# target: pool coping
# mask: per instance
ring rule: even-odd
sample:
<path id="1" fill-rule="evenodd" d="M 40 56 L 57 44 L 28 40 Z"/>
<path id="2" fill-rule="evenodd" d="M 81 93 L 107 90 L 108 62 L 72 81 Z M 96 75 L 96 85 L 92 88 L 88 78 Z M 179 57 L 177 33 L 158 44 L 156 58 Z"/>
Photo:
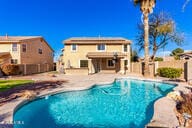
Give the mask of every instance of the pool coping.
<path id="1" fill-rule="evenodd" d="M 147 81 L 160 82 L 164 83 L 173 84 L 178 86 L 181 84 L 177 82 L 167 81 L 166 82 L 162 80 L 156 79 L 145 78 L 135 77 L 125 76 L 127 77 L 117 77 L 114 79 L 110 81 L 106 82 L 101 82 L 90 85 L 86 87 L 86 86 L 77 87 L 68 89 L 62 88 L 60 90 L 46 91 L 45 93 L 41 93 L 34 98 L 32 99 L 19 98 L 14 101 L 12 106 L 9 105 L 8 109 L 11 109 L 11 111 L 6 119 L 8 119 L 8 121 L 12 121 L 13 120 L 13 116 L 16 110 L 18 109 L 25 104 L 37 99 L 42 98 L 48 95 L 52 95 L 64 92 L 77 91 L 85 90 L 93 88 L 95 85 L 102 86 L 113 83 L 115 80 L 120 79 L 126 78 L 127 79 L 133 79 Z M 146 125 L 146 127 L 149 126 L 157 126 L 157 125 L 163 127 L 175 127 L 179 125 L 178 121 L 174 112 L 175 104 L 176 103 L 172 100 L 166 97 L 163 97 L 155 101 L 154 106 L 154 111 L 153 116 L 150 123 Z M 169 106 L 169 112 L 170 110 L 171 114 L 167 115 L 169 113 L 166 113 L 166 115 L 159 115 L 159 110 L 161 110 L 159 104 L 161 104 L 162 100 L 162 98 L 164 102 L 170 102 L 171 108 Z M 6 122 L 6 120 L 2 120 L 1 122 L 0 120 L 0 127 L 1 125 L 5 128 L 11 128 L 13 127 L 13 123 L 16 123 L 14 122 Z M 166 121 L 161 118 L 165 116 L 167 117 L 170 116 L 172 117 L 170 119 L 175 123 L 170 124 L 171 121 L 165 122 Z M 173 117 L 173 113 L 174 115 L 176 117 Z M 1 105 L 0 109 L 2 107 Z M 6 109 L 5 105 L 4 106 Z M 162 112 L 161 114 L 163 114 Z"/>

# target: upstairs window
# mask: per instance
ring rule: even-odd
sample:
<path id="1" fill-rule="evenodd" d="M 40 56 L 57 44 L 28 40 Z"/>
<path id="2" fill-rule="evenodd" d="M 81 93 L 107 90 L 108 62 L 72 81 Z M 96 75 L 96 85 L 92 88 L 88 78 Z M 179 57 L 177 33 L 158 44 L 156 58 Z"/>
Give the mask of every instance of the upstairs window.
<path id="1" fill-rule="evenodd" d="M 40 54 L 44 53 L 42 51 L 42 49 L 38 49 L 38 53 Z"/>
<path id="2" fill-rule="evenodd" d="M 26 44 L 22 44 L 22 52 L 26 52 L 27 48 Z"/>
<path id="3" fill-rule="evenodd" d="M 126 44 L 124 45 L 123 46 L 123 50 L 124 52 L 128 52 L 128 45 Z"/>
<path id="4" fill-rule="evenodd" d="M 76 44 L 72 44 L 71 47 L 71 51 L 77 51 L 77 45 Z"/>
<path id="5" fill-rule="evenodd" d="M 80 68 L 88 67 L 88 60 L 80 60 Z"/>
<path id="6" fill-rule="evenodd" d="M 106 49 L 106 48 L 105 44 L 101 44 L 97 45 L 97 50 L 100 51 L 105 51 Z"/>
<path id="7" fill-rule="evenodd" d="M 15 43 L 13 44 L 12 45 L 12 51 L 17 51 L 17 44 Z"/>

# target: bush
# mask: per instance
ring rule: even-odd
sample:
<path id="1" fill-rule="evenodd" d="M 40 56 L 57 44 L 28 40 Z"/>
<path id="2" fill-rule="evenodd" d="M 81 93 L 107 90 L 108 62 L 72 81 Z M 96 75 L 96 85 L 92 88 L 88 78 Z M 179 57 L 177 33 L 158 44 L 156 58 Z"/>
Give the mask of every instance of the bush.
<path id="1" fill-rule="evenodd" d="M 21 70 L 20 72 L 19 67 L 18 65 L 9 64 L 5 64 L 1 66 L 1 69 L 4 75 L 17 75 L 21 74 Z"/>
<path id="2" fill-rule="evenodd" d="M 162 68 L 158 68 L 157 73 L 158 71 L 158 75 L 162 77 L 173 78 L 179 78 L 181 75 L 183 71 L 181 68 L 174 68 L 164 67 Z"/>
<path id="3" fill-rule="evenodd" d="M 155 57 L 155 61 L 163 61 L 163 58 L 159 57 Z"/>

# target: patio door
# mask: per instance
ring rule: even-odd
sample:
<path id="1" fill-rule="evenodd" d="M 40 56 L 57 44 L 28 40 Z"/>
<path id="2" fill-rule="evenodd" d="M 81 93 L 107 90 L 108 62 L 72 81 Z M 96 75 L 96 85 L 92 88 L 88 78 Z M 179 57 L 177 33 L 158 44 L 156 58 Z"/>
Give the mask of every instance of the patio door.
<path id="1" fill-rule="evenodd" d="M 101 68 L 101 60 L 99 59 L 94 59 L 93 63 L 95 71 L 95 73 L 96 73 L 100 72 Z"/>
<path id="2" fill-rule="evenodd" d="M 101 63 L 99 59 L 97 59 L 96 64 L 96 73 L 100 72 L 101 68 Z"/>

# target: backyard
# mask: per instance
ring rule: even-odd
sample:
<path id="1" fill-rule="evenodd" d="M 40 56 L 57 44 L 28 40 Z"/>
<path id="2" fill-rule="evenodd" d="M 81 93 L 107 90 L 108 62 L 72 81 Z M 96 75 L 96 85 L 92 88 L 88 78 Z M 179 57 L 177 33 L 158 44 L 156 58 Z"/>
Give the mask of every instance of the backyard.
<path id="1" fill-rule="evenodd" d="M 5 91 L 6 91 L 15 87 L 19 86 L 26 85 L 34 83 L 34 81 L 32 80 L 0 80 L 0 92 Z"/>

